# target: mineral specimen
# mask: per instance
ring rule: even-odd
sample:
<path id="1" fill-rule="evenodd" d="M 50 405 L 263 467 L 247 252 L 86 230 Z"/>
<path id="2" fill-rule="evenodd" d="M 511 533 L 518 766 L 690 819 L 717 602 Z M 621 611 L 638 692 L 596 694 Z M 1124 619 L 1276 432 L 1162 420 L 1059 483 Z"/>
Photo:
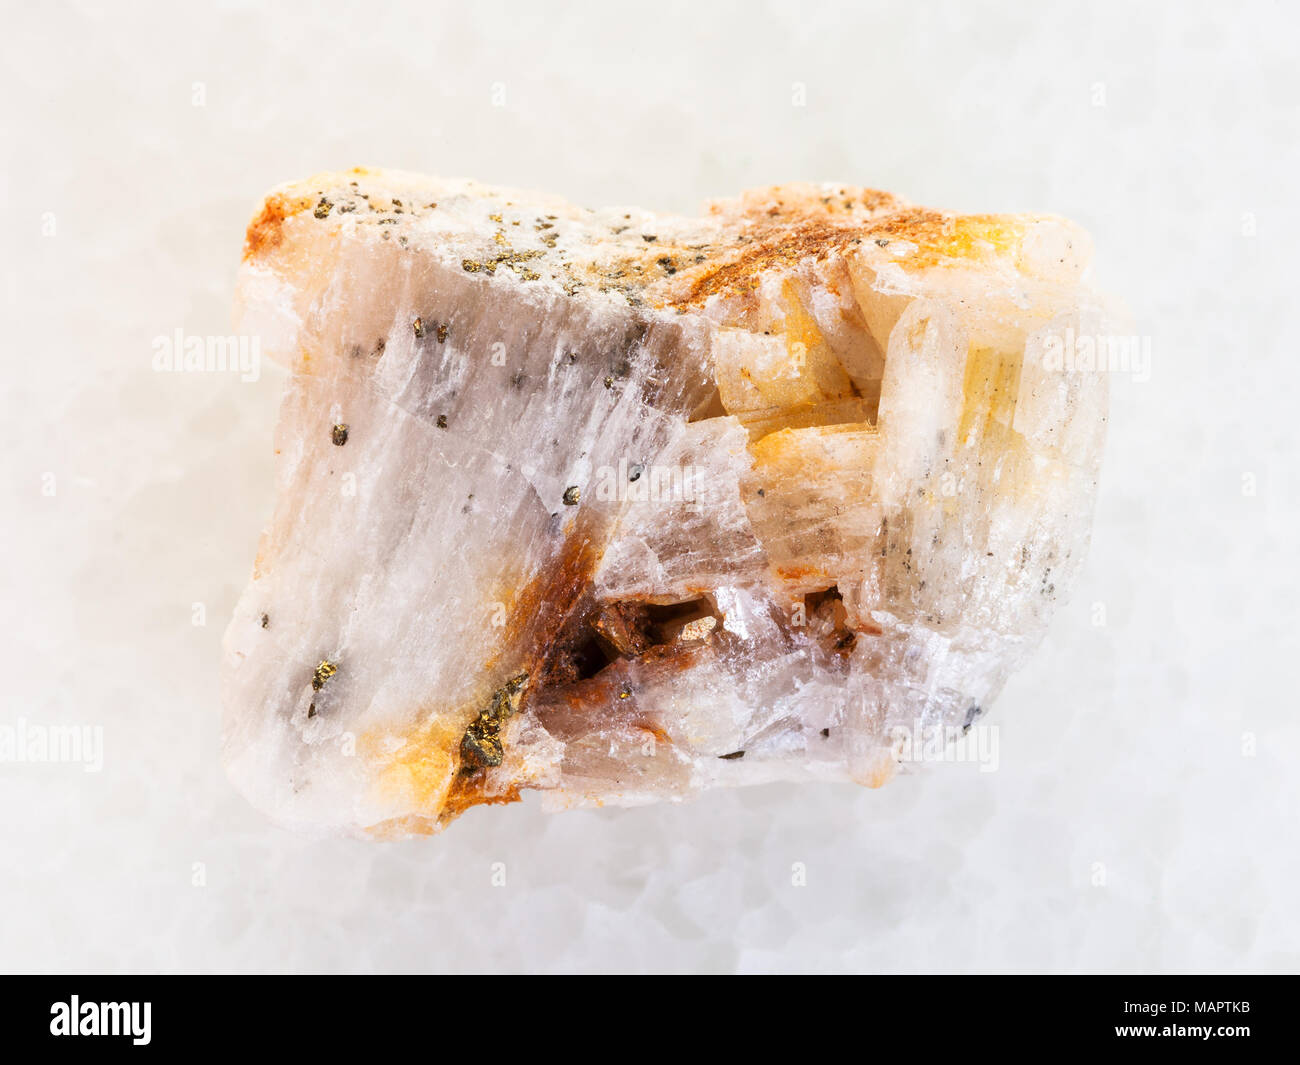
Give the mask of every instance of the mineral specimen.
<path id="1" fill-rule="evenodd" d="M 256 805 L 290 827 L 388 837 L 437 830 L 473 804 L 507 802 L 534 788 L 547 806 L 630 804 L 689 797 L 709 787 L 801 779 L 882 784 L 899 764 L 897 729 L 970 727 L 1039 638 L 1085 551 L 1105 420 L 1105 376 L 1064 371 L 1042 355 L 1052 337 L 1095 332 L 1105 308 L 1087 283 L 1088 238 L 1053 216 L 964 216 L 909 206 L 887 193 L 836 185 L 782 185 L 711 204 L 704 219 L 582 208 L 536 194 L 367 169 L 285 185 L 268 196 L 248 230 L 237 300 L 238 328 L 291 370 L 277 433 L 278 503 L 224 644 L 225 758 L 234 783 Z"/>

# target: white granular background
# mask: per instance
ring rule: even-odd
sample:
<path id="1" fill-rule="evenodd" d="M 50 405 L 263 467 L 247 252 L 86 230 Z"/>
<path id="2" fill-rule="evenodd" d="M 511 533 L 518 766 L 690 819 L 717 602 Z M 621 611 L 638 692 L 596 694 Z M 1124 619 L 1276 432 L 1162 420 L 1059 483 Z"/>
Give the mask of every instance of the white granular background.
<path id="1" fill-rule="evenodd" d="M 103 768 L 0 763 L 0 969 L 27 971 L 1219 971 L 1300 969 L 1297 509 L 1296 173 L 1300 173 L 1299 21 L 1287 4 L 783 4 L 253 4 L 9 5 L 0 47 L 5 399 L 0 726 L 74 724 L 103 728 Z M 935 765 L 872 792 L 845 786 L 780 786 L 710 795 L 686 805 L 544 815 L 535 803 L 473 810 L 438 838 L 389 844 L 304 840 L 269 826 L 228 787 L 218 761 L 220 639 L 272 505 L 272 431 L 284 372 L 265 366 L 259 380 L 151 369 L 155 336 L 225 334 L 244 227 L 262 193 L 284 180 L 364 163 L 560 192 L 575 201 L 693 212 L 704 199 L 783 180 L 832 180 L 890 189 L 920 203 L 971 211 L 1049 210 L 1077 219 L 1095 236 L 1099 283 L 1126 301 L 1152 351 L 1150 380 L 1114 376 L 1109 441 L 1090 560 L 1043 646 L 984 719 L 999 729 L 998 771 Z"/>

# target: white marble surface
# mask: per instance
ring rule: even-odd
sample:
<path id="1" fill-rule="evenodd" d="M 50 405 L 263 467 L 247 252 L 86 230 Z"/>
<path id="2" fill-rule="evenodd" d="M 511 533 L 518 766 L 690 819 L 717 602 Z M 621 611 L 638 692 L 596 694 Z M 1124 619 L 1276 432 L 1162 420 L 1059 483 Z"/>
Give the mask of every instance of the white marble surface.
<path id="1" fill-rule="evenodd" d="M 1300 116 L 1296 13 L 1282 3 L 1175 4 L 754 4 L 576 5 L 366 4 L 364 18 L 333 6 L 218 3 L 186 16 L 173 5 L 21 5 L 8 13 L 0 53 L 6 359 L 0 724 L 101 726 L 103 767 L 0 763 L 0 970 L 1218 971 L 1300 969 L 1296 662 L 1298 657 L 1295 276 Z M 628 202 L 674 210 L 771 180 L 821 178 L 876 185 L 927 203 L 970 210 L 1054 209 L 1093 231 L 1103 283 L 1126 298 L 1153 349 L 1150 381 L 1117 378 L 1094 548 L 1080 585 L 1031 666 L 1015 678 L 988 721 L 1001 729 L 998 772 L 939 766 L 874 792 L 827 786 L 713 794 L 692 805 L 545 816 L 532 804 L 471 812 L 440 838 L 389 845 L 299 839 L 267 826 L 227 786 L 217 761 L 219 640 L 271 503 L 271 431 L 283 375 L 268 367 L 258 381 L 151 370 L 156 335 L 225 333 L 243 226 L 260 193 L 283 179 L 363 162 L 543 188 L 586 202 Z"/>

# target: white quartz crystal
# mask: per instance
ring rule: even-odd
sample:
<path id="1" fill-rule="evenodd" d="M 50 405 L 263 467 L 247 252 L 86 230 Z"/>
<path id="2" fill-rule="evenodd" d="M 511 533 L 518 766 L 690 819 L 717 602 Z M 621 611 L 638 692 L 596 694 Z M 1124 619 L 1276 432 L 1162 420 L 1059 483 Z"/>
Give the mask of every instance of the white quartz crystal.
<path id="1" fill-rule="evenodd" d="M 1087 284 L 1088 238 L 1068 221 L 1043 216 L 960 216 L 910 206 L 885 193 L 836 185 L 790 185 L 751 191 L 692 220 L 626 209 L 592 211 L 535 194 L 377 170 L 323 175 L 273 191 L 249 229 L 239 289 L 238 328 L 292 370 L 277 435 L 278 503 L 225 641 L 225 756 L 234 782 L 261 809 L 293 828 L 390 837 L 437 830 L 468 807 L 537 789 L 552 807 L 681 800 L 707 787 L 799 779 L 884 783 L 899 765 L 898 729 L 969 728 L 1042 634 L 1085 552 L 1105 422 L 1105 375 L 1052 362 L 1053 339 L 1099 331 L 1103 306 Z"/>

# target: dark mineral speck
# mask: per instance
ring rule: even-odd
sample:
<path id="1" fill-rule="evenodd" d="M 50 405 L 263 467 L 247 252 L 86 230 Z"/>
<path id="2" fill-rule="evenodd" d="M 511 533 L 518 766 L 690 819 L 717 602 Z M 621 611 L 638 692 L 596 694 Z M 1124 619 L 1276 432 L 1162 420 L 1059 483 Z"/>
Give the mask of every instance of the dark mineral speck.
<path id="1" fill-rule="evenodd" d="M 338 670 L 337 664 L 326 659 L 321 661 L 315 669 L 313 674 L 312 685 L 313 690 L 320 691 L 328 680 L 336 674 Z"/>

